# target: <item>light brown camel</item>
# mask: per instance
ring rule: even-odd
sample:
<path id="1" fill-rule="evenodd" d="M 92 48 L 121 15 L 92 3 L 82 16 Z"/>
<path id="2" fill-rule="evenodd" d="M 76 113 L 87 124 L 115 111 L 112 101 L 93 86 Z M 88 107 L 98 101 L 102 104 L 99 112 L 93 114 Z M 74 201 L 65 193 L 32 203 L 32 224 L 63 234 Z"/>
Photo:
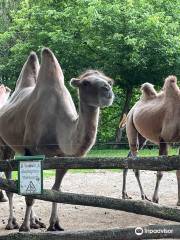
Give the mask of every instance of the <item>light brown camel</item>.
<path id="1" fill-rule="evenodd" d="M 12 90 L 2 84 L 0 86 L 0 109 L 3 105 L 4 106 L 8 99 L 11 91 Z M 7 200 L 7 199 L 4 195 L 2 190 L 0 190 L 0 202 L 6 202 Z M 0 176 L 2 176 L 1 173 Z"/>
<path id="2" fill-rule="evenodd" d="M 112 105 L 114 97 L 112 89 L 112 80 L 99 71 L 93 70 L 87 71 L 78 78 L 74 78 L 70 81 L 72 86 L 78 88 L 79 94 L 79 115 L 78 115 L 70 94 L 64 84 L 64 78 L 63 73 L 59 64 L 53 53 L 49 49 L 45 48 L 42 52 L 42 58 L 41 67 L 39 67 L 38 59 L 35 53 L 31 53 L 23 68 L 19 78 L 17 82 L 15 91 L 11 97 L 8 105 L 6 105 L 0 115 L 0 135 L 2 142 L 13 149 L 13 151 L 26 155 L 44 154 L 47 156 L 84 156 L 93 145 L 95 141 L 97 130 L 99 115 L 99 108 Z M 32 206 L 34 201 L 31 197 L 26 197 L 26 211 L 24 220 L 19 231 L 28 231 L 32 228 L 44 227 L 35 215 Z M 60 225 L 57 213 L 57 203 L 52 203 L 52 210 L 50 220 L 50 225 L 48 229 L 52 231 L 63 230 Z M 18 227 L 16 220 L 13 215 L 12 197 L 12 193 L 8 193 L 10 208 L 10 216 L 6 229 L 12 229 Z M 55 182 L 52 189 L 56 190 L 60 190 L 60 186 L 67 169 L 60 169 L 56 171 Z M 5 174 L 10 178 L 10 172 Z"/>
<path id="3" fill-rule="evenodd" d="M 159 155 L 168 155 L 168 143 L 176 142 L 180 141 L 180 90 L 177 84 L 177 80 L 175 76 L 170 76 L 165 79 L 163 90 L 159 93 L 157 93 L 153 86 L 149 83 L 143 84 L 141 89 L 142 93 L 141 99 L 136 103 L 130 111 L 127 117 L 126 130 L 130 148 L 130 152 L 129 156 L 136 156 L 139 149 L 144 145 L 147 139 L 154 143 L 159 145 Z M 163 173 L 162 171 L 157 171 L 157 177 L 155 189 L 153 197 L 153 201 L 157 203 L 159 199 L 158 193 L 160 181 L 162 179 Z M 126 191 L 126 183 L 127 169 L 125 169 L 123 173 L 123 183 L 122 196 L 124 199 L 129 198 Z M 142 199 L 148 199 L 144 193 L 140 180 L 140 174 L 139 170 L 135 170 L 135 175 L 137 179 L 140 189 Z M 180 202 L 180 171 L 177 171 L 178 189 L 178 205 Z"/>
<path id="4" fill-rule="evenodd" d="M 6 86 L 3 85 L 5 84 L 1 84 L 0 87 L 0 108 L 6 104 L 8 99 L 11 92 L 11 89 Z"/>

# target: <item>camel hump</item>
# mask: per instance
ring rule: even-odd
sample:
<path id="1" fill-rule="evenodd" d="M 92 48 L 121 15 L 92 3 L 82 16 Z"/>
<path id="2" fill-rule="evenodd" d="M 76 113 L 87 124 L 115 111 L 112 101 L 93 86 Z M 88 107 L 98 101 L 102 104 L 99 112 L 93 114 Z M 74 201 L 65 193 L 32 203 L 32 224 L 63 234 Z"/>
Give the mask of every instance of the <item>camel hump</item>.
<path id="1" fill-rule="evenodd" d="M 49 48 L 44 48 L 43 47 L 41 57 L 42 55 L 41 65 L 38 77 L 37 84 L 37 89 L 39 85 L 40 85 L 44 87 L 51 85 L 50 86 L 56 85 L 54 86 L 60 85 L 64 85 L 64 76 L 60 65 L 57 59 L 53 53 Z"/>
<path id="2" fill-rule="evenodd" d="M 35 85 L 36 83 L 37 78 L 39 70 L 39 63 L 38 58 L 35 52 L 31 52 L 21 71 L 20 75 L 16 84 L 16 89 L 14 90 L 23 89 L 21 88 L 31 87 Z"/>
<path id="3" fill-rule="evenodd" d="M 144 99 L 146 100 L 155 98 L 157 95 L 157 93 L 155 89 L 154 90 L 154 85 L 151 85 L 153 84 L 147 82 L 147 83 L 142 84 L 141 89 L 143 96 Z"/>
<path id="4" fill-rule="evenodd" d="M 173 75 L 168 76 L 165 80 L 165 83 L 171 83 L 169 84 L 173 83 L 177 83 L 177 77 Z"/>
<path id="5" fill-rule="evenodd" d="M 173 97 L 176 92 L 179 96 L 180 93 L 180 90 L 177 84 L 177 80 L 176 76 L 171 75 L 167 77 L 164 82 L 163 91 L 164 91 L 166 95 L 170 96 L 172 95 Z"/>

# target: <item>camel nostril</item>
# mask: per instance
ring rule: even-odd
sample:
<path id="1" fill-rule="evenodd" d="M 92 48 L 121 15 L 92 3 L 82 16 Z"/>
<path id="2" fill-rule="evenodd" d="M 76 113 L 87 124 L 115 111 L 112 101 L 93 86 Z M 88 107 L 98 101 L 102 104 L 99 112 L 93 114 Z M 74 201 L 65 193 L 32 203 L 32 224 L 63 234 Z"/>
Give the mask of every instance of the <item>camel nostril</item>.
<path id="1" fill-rule="evenodd" d="M 108 98 L 112 98 L 113 97 L 113 93 L 111 92 L 108 93 Z"/>
<path id="2" fill-rule="evenodd" d="M 104 85 L 102 88 L 103 90 L 107 92 L 108 90 L 109 92 L 110 88 L 108 85 Z"/>

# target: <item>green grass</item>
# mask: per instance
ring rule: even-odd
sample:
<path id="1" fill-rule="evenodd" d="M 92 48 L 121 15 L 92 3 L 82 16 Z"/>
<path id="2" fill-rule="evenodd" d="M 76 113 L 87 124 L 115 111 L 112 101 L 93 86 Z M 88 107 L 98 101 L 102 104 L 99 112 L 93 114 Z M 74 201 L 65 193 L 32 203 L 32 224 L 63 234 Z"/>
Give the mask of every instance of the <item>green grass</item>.
<path id="1" fill-rule="evenodd" d="M 90 153 L 86 156 L 91 157 L 126 157 L 128 154 L 129 150 L 127 149 L 107 149 L 103 150 L 94 150 L 90 151 Z M 140 150 L 138 155 L 143 157 L 154 156 L 158 156 L 158 149 L 142 149 L 144 150 Z M 169 151 L 169 155 L 177 155 L 178 153 L 178 149 L 176 148 L 170 148 Z"/>
<path id="2" fill-rule="evenodd" d="M 127 149 L 105 149 L 101 150 L 92 150 L 88 153 L 87 157 L 126 157 L 128 154 L 129 150 Z M 144 149 L 139 151 L 139 156 L 147 157 L 150 156 L 158 156 L 158 149 Z M 94 169 L 74 169 L 69 171 L 72 173 L 89 173 L 96 172 L 96 170 Z M 55 170 L 45 170 L 44 173 L 44 178 L 48 178 L 54 176 L 55 174 Z M 178 149 L 176 148 L 170 148 L 169 151 L 169 155 L 177 155 L 178 153 Z M 17 179 L 17 172 L 13 172 L 13 179 Z M 114 169 L 112 170 L 108 170 L 110 171 L 117 172 L 122 171 L 118 169 Z"/>

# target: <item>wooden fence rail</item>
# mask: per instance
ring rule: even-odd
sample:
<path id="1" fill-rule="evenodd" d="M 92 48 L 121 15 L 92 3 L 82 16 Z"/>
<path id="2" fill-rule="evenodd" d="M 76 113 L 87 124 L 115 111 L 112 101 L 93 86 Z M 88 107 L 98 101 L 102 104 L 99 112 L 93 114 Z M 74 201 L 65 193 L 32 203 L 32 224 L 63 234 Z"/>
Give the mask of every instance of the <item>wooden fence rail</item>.
<path id="1" fill-rule="evenodd" d="M 125 240 L 156 239 L 168 239 L 172 238 L 175 239 L 179 239 L 180 237 L 180 225 L 149 225 L 151 226 L 146 226 L 142 227 L 143 230 L 143 234 L 139 236 L 135 234 L 135 229 L 134 227 L 122 229 L 114 228 L 116 229 L 98 230 L 75 231 L 71 231 L 56 233 L 19 233 L 11 234 L 3 236 L 0 236 L 0 240 L 50 240 L 48 239 L 55 240 L 109 240 Z"/>
<path id="2" fill-rule="evenodd" d="M 180 222 L 180 209 L 157 204 L 151 202 L 139 200 L 126 200 L 120 199 L 101 196 L 89 195 L 72 193 L 60 192 L 53 190 L 44 189 L 43 194 L 41 195 L 33 195 L 33 198 L 36 199 L 53 202 L 78 205 L 95 207 L 111 209 L 124 211 L 144 215 L 146 215 L 167 220 L 175 221 Z M 0 177 L 0 188 L 11 192 L 18 193 L 17 182 L 10 180 L 6 180 Z"/>
<path id="3" fill-rule="evenodd" d="M 69 169 L 122 169 L 127 168 L 131 169 L 150 170 L 155 171 L 159 170 L 161 171 L 180 170 L 180 156 L 161 156 L 157 157 L 147 157 L 125 158 L 120 158 L 116 157 L 112 158 L 92 158 L 88 157 L 84 158 L 76 158 L 62 157 L 46 158 L 43 162 L 43 168 L 44 170 L 51 169 L 58 169 L 62 168 Z M 8 170 L 17 171 L 18 169 L 18 160 L 8 160 L 4 161 L 0 161 L 0 171 L 4 171 Z"/>
<path id="4" fill-rule="evenodd" d="M 180 209 L 156 204 L 151 202 L 138 200 L 140 201 L 118 199 L 100 196 L 88 195 L 81 194 L 60 192 L 53 190 L 44 189 L 43 194 L 41 195 L 33 195 L 33 198 L 46 201 L 87 206 L 97 207 L 118 210 L 165 219 L 168 220 L 180 222 Z M 65 169 L 122 169 L 127 168 L 131 169 L 150 170 L 155 171 L 159 170 L 163 171 L 180 170 L 180 156 L 162 156 L 158 157 L 150 157 L 124 158 L 68 158 L 70 157 L 62 158 L 56 157 L 43 160 L 43 170 L 64 168 Z M 172 225 L 173 233 L 169 234 L 163 233 L 156 233 L 154 234 L 144 233 L 140 236 L 136 236 L 134 232 L 135 228 L 89 231 L 71 233 L 73 232 L 49 235 L 49 233 L 34 235 L 36 234 L 16 234 L 0 237 L 0 240 L 19 239 L 25 240 L 48 239 L 50 238 L 55 240 L 60 238 L 63 239 L 79 240 L 84 239 L 88 240 L 89 239 L 103 240 L 110 239 L 116 240 L 146 239 L 163 239 L 172 237 L 178 239 L 180 238 L 180 229 L 179 225 Z M 0 177 L 0 188 L 11 192 L 18 193 L 17 182 L 12 180 L 7 180 Z M 18 160 L 8 160 L 4 161 L 0 161 L 0 171 L 6 171 L 8 170 L 17 171 L 19 162 Z M 163 228 L 171 228 L 171 225 L 167 225 Z"/>

